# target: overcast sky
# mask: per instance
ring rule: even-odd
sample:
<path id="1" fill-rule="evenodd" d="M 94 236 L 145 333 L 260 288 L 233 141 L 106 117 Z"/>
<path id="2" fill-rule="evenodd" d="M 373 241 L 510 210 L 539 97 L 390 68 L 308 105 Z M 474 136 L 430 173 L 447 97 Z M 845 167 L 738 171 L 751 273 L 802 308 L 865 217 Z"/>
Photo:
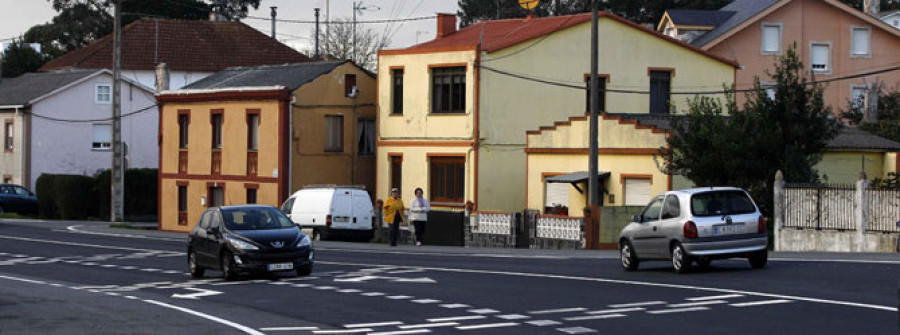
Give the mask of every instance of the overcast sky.
<path id="1" fill-rule="evenodd" d="M 358 21 L 389 19 L 401 19 L 432 16 L 436 13 L 455 13 L 457 9 L 457 0 L 364 0 L 362 14 L 357 16 Z M 19 37 L 32 26 L 50 21 L 56 14 L 48 0 L 0 0 L 0 38 L 0 42 L 8 42 L 8 39 Z M 248 16 L 270 18 L 270 6 L 277 6 L 277 19 L 314 21 L 314 8 L 321 8 L 321 21 L 325 20 L 326 5 L 330 8 L 330 18 L 350 18 L 352 14 L 353 0 L 262 0 L 258 10 L 251 10 Z M 436 24 L 434 19 L 386 24 L 366 24 L 358 27 L 369 27 L 380 33 L 387 31 L 391 37 L 389 48 L 402 48 L 415 44 L 417 40 L 421 42 L 433 39 L 436 31 Z M 313 42 L 309 40 L 314 25 L 278 22 L 276 29 L 279 40 L 300 50 L 306 50 Z M 267 34 L 271 33 L 271 21 L 247 18 L 243 22 Z"/>

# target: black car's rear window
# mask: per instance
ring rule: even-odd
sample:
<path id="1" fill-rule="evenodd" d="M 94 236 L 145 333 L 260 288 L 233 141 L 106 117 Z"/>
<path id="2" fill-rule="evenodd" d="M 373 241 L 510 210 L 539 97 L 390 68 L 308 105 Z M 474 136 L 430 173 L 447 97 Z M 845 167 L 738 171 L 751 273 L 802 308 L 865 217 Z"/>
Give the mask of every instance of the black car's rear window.
<path id="1" fill-rule="evenodd" d="M 226 228 L 230 230 L 255 230 L 276 229 L 289 228 L 295 226 L 290 220 L 280 212 L 273 208 L 243 208 L 239 209 L 222 209 Z"/>
<path id="2" fill-rule="evenodd" d="M 691 209 L 694 216 L 719 216 L 724 215 L 747 214 L 755 212 L 756 208 L 752 201 L 746 193 L 734 190 L 736 191 L 715 191 L 700 193 L 693 195 L 691 199 Z"/>

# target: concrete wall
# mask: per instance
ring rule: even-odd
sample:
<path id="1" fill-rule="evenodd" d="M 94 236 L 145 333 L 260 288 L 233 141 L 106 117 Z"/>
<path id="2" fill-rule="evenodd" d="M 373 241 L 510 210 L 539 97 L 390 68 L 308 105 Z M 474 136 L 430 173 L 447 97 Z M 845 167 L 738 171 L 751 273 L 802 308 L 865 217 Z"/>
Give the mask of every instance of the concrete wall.
<path id="1" fill-rule="evenodd" d="M 112 152 L 108 149 L 92 149 L 93 130 L 91 124 L 111 124 L 111 121 L 104 121 L 80 123 L 57 121 L 36 117 L 31 117 L 30 167 L 30 181 L 25 186 L 32 189 L 38 177 L 44 173 L 77 174 L 91 176 L 102 169 L 107 169 L 111 167 Z M 112 84 L 112 76 L 105 74 L 101 74 L 33 104 L 31 112 L 35 114 L 59 119 L 74 120 L 104 119 L 111 117 L 111 104 L 95 103 L 95 84 Z M 153 108 L 122 118 L 122 140 L 127 146 L 126 160 L 129 168 L 154 168 L 158 166 L 158 147 L 157 142 L 158 108 Z M 155 101 L 153 94 L 123 81 L 121 88 L 121 109 L 123 116 L 154 105 Z"/>
<path id="2" fill-rule="evenodd" d="M 783 228 L 780 233 L 780 238 L 776 240 L 778 251 L 810 252 L 858 252 L 858 240 L 856 231 L 815 230 L 807 229 Z M 864 235 L 865 245 L 863 249 L 869 252 L 897 252 L 898 233 L 869 232 Z"/>
<path id="3" fill-rule="evenodd" d="M 601 208 L 600 236 L 599 243 L 618 243 L 618 238 L 622 229 L 631 222 L 631 216 L 635 214 L 639 214 L 644 207 L 636 206 L 609 206 Z"/>

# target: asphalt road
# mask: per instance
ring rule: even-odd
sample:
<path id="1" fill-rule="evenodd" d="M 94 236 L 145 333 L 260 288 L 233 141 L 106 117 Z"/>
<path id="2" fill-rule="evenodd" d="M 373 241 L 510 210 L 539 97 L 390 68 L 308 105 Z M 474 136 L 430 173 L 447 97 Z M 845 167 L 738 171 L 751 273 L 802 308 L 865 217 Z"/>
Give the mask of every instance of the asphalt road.
<path id="1" fill-rule="evenodd" d="M 0 220 L 0 334 L 525 334 L 652 333 L 683 334 L 900 334 L 900 321 L 897 310 L 900 285 L 900 254 L 771 254 L 768 268 L 753 271 L 745 260 L 714 262 L 711 269 L 676 276 L 665 262 L 643 263 L 638 272 L 622 272 L 615 252 L 466 249 L 445 247 L 391 247 L 364 243 L 317 242 L 317 264 L 309 278 L 282 274 L 224 282 L 216 271 L 209 271 L 204 279 L 194 280 L 187 273 L 184 234 L 114 229 L 102 223 Z"/>

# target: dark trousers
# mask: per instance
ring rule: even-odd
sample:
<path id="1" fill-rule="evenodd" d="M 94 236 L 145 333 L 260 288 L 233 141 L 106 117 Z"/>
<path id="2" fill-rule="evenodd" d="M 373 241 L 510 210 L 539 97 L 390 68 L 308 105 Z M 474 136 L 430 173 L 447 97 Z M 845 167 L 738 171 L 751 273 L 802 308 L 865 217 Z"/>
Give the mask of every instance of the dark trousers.
<path id="1" fill-rule="evenodd" d="M 400 215 L 395 215 L 394 217 L 394 221 L 390 226 L 390 230 L 389 234 L 390 240 L 390 245 L 392 246 L 396 246 L 399 233 L 399 226 L 401 222 L 401 220 Z"/>
<path id="2" fill-rule="evenodd" d="M 426 226 L 426 221 L 413 221 L 414 227 L 415 229 L 416 241 L 422 243 L 425 232 Z"/>

